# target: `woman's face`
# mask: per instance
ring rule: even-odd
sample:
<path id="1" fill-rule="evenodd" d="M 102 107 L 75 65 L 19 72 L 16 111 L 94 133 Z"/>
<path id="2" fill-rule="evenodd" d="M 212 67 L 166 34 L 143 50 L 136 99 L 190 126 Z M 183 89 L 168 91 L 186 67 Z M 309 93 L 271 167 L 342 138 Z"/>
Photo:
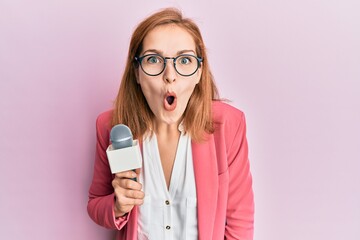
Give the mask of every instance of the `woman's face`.
<path id="1" fill-rule="evenodd" d="M 178 124 L 185 110 L 191 95 L 196 85 L 199 81 L 201 76 L 201 66 L 192 76 L 182 76 L 176 72 L 172 59 L 168 59 L 164 70 L 159 76 L 150 76 L 145 73 L 140 66 L 137 70 L 137 81 L 140 86 L 150 108 L 154 114 L 156 123 L 159 124 L 163 123 L 170 124 Z M 189 54 L 197 56 L 195 43 L 192 36 L 185 30 L 175 25 L 171 24 L 157 27 L 148 33 L 143 42 L 143 50 L 139 57 L 150 54 L 158 54 L 164 57 L 176 57 L 181 54 Z M 153 62 L 157 61 L 155 58 L 145 60 Z M 188 60 L 184 59 L 185 63 Z"/>

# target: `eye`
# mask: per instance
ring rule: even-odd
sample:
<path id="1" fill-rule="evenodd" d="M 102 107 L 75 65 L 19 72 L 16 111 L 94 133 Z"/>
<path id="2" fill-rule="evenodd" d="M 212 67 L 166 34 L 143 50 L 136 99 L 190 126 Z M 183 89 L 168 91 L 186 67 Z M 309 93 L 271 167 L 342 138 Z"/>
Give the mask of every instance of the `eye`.
<path id="1" fill-rule="evenodd" d="M 160 56 L 155 55 L 151 55 L 151 56 L 146 57 L 146 63 L 151 64 L 157 64 L 162 62 L 162 60 Z"/>
<path id="2" fill-rule="evenodd" d="M 187 56 L 184 56 L 179 58 L 179 63 L 183 65 L 186 65 L 191 63 L 192 61 L 191 57 Z"/>

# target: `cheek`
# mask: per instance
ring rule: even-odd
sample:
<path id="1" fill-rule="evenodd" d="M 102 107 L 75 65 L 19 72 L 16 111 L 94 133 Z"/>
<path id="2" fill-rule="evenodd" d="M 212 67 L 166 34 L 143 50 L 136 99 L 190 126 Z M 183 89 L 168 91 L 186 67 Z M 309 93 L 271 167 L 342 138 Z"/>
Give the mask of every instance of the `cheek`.
<path id="1" fill-rule="evenodd" d="M 143 93 L 147 99 L 147 100 L 151 100 L 153 96 L 159 95 L 161 87 L 156 84 L 157 82 L 152 79 L 147 79 L 147 77 L 141 76 L 139 76 L 138 81 L 138 82 L 141 87 Z"/>
<path id="2" fill-rule="evenodd" d="M 180 97 L 181 95 L 182 97 L 181 99 L 185 102 L 183 103 L 187 102 L 186 103 L 188 102 L 190 98 L 193 93 L 196 86 L 196 82 L 191 83 L 193 84 L 189 84 L 183 88 L 182 93 L 180 93 Z"/>
<path id="3" fill-rule="evenodd" d="M 201 74 L 197 75 L 196 73 L 196 77 L 195 75 L 191 80 L 190 83 L 187 87 L 187 90 L 190 91 L 192 92 L 190 93 L 192 93 L 197 84 L 198 84 L 200 80 Z"/>

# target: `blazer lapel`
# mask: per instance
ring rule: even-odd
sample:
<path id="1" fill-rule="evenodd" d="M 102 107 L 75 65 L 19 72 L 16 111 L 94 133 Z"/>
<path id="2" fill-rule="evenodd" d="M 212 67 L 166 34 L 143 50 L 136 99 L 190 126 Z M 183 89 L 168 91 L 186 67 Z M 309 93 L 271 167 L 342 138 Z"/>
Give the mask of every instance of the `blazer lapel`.
<path id="1" fill-rule="evenodd" d="M 207 141 L 200 143 L 192 142 L 192 150 L 194 170 L 196 184 L 197 196 L 197 201 L 198 225 L 199 239 L 207 240 L 212 239 L 212 236 L 214 227 L 216 208 L 217 203 L 218 181 L 218 173 L 216 156 L 216 152 L 214 142 L 214 135 L 208 135 Z"/>

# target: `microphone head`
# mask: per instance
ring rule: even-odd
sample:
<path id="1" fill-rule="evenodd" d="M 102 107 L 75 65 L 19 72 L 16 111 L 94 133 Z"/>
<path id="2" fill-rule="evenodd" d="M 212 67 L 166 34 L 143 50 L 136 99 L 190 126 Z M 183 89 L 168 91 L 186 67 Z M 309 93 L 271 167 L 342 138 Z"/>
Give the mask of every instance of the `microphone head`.
<path id="1" fill-rule="evenodd" d="M 110 135 L 110 140 L 112 144 L 112 146 L 114 150 L 123 148 L 130 147 L 133 145 L 133 137 L 131 131 L 128 126 L 127 126 L 123 124 L 117 124 L 119 125 L 115 125 L 111 130 Z"/>

